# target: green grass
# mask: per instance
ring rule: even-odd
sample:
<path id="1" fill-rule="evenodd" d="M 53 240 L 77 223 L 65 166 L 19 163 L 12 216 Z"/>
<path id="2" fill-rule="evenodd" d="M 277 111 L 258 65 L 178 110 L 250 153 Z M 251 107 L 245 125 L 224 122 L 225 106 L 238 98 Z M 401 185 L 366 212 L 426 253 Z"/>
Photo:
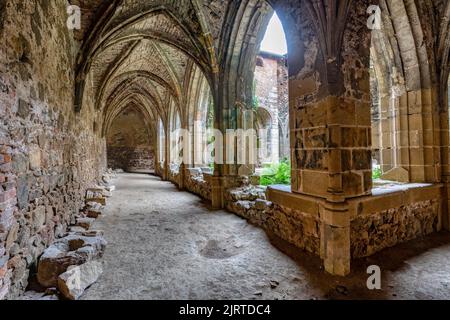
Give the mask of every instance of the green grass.
<path id="1" fill-rule="evenodd" d="M 291 166 L 289 160 L 284 160 L 280 163 L 276 164 L 272 164 L 264 168 L 263 172 L 261 176 L 260 183 L 261 185 L 266 186 L 278 184 L 289 185 L 291 184 Z"/>

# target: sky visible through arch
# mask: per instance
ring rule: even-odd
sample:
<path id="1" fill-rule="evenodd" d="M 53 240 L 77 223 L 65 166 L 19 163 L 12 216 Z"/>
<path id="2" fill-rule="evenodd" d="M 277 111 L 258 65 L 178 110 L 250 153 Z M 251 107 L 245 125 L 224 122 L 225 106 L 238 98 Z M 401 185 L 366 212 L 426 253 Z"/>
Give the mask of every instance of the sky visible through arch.
<path id="1" fill-rule="evenodd" d="M 269 24 L 264 38 L 261 44 L 260 50 L 280 55 L 284 55 L 288 53 L 286 38 L 282 24 L 276 12 L 271 19 Z"/>

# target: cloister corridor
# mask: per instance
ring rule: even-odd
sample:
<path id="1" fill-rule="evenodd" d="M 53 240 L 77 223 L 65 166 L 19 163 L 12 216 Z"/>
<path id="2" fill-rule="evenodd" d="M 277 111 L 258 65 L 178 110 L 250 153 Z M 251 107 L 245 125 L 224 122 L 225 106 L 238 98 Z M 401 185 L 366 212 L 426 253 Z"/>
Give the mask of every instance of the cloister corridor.
<path id="1" fill-rule="evenodd" d="M 117 188 L 102 217 L 97 220 L 93 227 L 104 231 L 108 246 L 103 259 L 104 271 L 99 280 L 87 290 L 81 300 L 160 299 L 347 299 L 450 299 L 450 276 L 445 271 L 450 263 L 449 233 L 434 234 L 426 238 L 388 249 L 368 258 L 355 261 L 352 273 L 346 278 L 332 276 L 323 272 L 320 259 L 307 253 L 297 253 L 290 257 L 273 246 L 264 231 L 249 224 L 243 219 L 225 211 L 210 210 L 199 197 L 186 192 L 179 192 L 171 182 L 163 182 L 157 177 L 144 174 L 120 174 L 115 184 Z M 373 264 L 380 265 L 383 271 L 383 281 L 382 290 L 369 291 L 366 286 L 366 267 Z M 293 251 L 275 239 L 275 244 L 288 253 Z"/>
<path id="2" fill-rule="evenodd" d="M 203 305 L 231 300 L 273 303 L 273 316 L 281 316 L 274 300 L 363 300 L 450 299 L 450 0 L 0 0 L 0 301 L 29 300 L 160 300 L 202 301 Z M 341 315 L 335 308 L 314 308 L 314 314 L 322 309 Z M 198 316 L 175 307 L 173 313 Z M 294 314 L 304 312 L 303 307 L 293 306 Z"/>

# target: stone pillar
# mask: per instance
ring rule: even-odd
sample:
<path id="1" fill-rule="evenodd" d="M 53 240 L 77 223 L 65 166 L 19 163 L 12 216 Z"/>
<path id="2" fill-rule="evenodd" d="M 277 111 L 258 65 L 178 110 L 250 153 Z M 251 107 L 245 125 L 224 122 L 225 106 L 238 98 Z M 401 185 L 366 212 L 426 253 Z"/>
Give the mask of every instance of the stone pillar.
<path id="1" fill-rule="evenodd" d="M 168 165 L 168 161 L 166 160 L 165 159 L 163 163 L 162 174 L 162 179 L 163 181 L 167 181 L 168 179 L 169 174 L 168 169 L 169 171 Z"/>
<path id="2" fill-rule="evenodd" d="M 370 107 L 369 103 L 354 99 L 332 96 L 328 96 L 320 101 L 301 106 L 295 109 L 291 118 L 291 127 L 295 128 L 291 134 L 292 156 L 292 191 L 324 198 L 332 202 L 342 202 L 347 198 L 371 194 L 372 179 L 371 164 L 371 126 Z"/>
<path id="3" fill-rule="evenodd" d="M 323 206 L 320 207 L 322 220 L 321 231 L 321 241 L 320 245 L 321 257 L 324 262 L 324 266 L 326 271 L 334 275 L 345 276 L 350 273 L 351 254 L 350 249 L 350 213 L 347 203 L 337 203 L 325 202 Z"/>
<path id="4" fill-rule="evenodd" d="M 185 185 L 186 169 L 186 165 L 182 162 L 179 167 L 179 180 L 178 189 L 181 191 L 185 190 Z"/>
<path id="5" fill-rule="evenodd" d="M 450 182 L 445 182 L 442 194 L 443 194 L 442 207 L 441 214 L 442 212 L 441 221 L 441 226 L 443 230 L 450 231 Z"/>
<path id="6" fill-rule="evenodd" d="M 223 181 L 223 177 L 217 176 L 212 176 L 211 179 L 211 205 L 213 209 L 220 209 L 224 208 Z"/>

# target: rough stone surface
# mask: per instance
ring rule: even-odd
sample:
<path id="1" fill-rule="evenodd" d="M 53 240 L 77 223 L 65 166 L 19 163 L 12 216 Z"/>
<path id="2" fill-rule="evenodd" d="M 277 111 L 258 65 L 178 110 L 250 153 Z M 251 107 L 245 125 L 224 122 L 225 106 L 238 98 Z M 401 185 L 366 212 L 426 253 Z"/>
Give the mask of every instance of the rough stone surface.
<path id="1" fill-rule="evenodd" d="M 73 266 L 69 267 L 66 272 L 58 276 L 58 288 L 63 297 L 67 298 L 65 299 L 75 300 L 79 299 L 86 289 L 87 288 L 97 281 L 98 277 L 102 274 L 103 270 L 102 267 L 102 263 L 97 261 L 90 261 L 81 265 Z"/>
<path id="2" fill-rule="evenodd" d="M 403 242 L 422 237 L 437 231 L 439 208 L 439 201 L 435 200 L 433 201 L 429 200 L 398 208 L 394 208 L 389 210 L 359 217 L 353 220 L 351 224 L 351 248 L 352 256 L 356 258 L 361 257 L 369 256 L 385 248 L 393 246 Z"/>
<path id="3" fill-rule="evenodd" d="M 104 239 L 98 236 L 86 236 L 73 233 L 59 240 L 54 244 L 45 250 L 44 254 L 39 259 L 37 278 L 40 284 L 44 287 L 48 288 L 57 286 L 59 275 L 65 272 L 69 267 L 83 264 L 94 259 L 100 258 L 103 254 L 105 249 L 106 243 Z"/>

